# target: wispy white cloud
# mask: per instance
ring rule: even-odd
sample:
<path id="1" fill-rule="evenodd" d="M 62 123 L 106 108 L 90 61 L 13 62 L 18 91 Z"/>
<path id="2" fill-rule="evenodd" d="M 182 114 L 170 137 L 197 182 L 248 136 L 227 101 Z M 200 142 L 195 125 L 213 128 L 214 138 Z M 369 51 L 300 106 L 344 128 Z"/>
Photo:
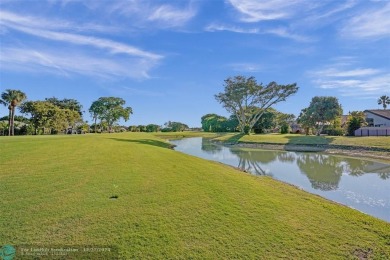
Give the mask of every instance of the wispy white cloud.
<path id="1" fill-rule="evenodd" d="M 169 27 L 173 27 L 182 26 L 186 23 L 196 15 L 196 12 L 193 8 L 189 7 L 185 8 L 187 9 L 181 9 L 168 5 L 163 5 L 154 9 L 148 17 L 147 20 L 162 23 Z"/>
<path id="2" fill-rule="evenodd" d="M 89 23 L 77 23 L 69 21 L 56 18 L 44 18 L 33 16 L 19 15 L 15 13 L 0 10 L 0 25 L 5 27 L 10 26 L 22 26 L 26 27 L 43 29 L 48 30 L 54 29 L 55 30 L 69 30 L 81 32 L 103 32 L 108 33 L 119 32 L 117 27 L 103 25 L 99 24 Z"/>
<path id="3" fill-rule="evenodd" d="M 261 24 L 262 28 L 260 33 L 264 33 L 273 34 L 285 38 L 301 42 L 312 42 L 317 40 L 312 35 L 319 35 L 310 31 L 315 30 L 333 24 L 340 23 L 340 20 L 345 19 L 347 11 L 351 10 L 358 5 L 358 0 L 334 1 L 329 1 L 285 0 L 226 0 L 226 3 L 233 7 L 238 14 L 236 17 L 236 21 L 247 23 L 254 23 Z"/>
<path id="4" fill-rule="evenodd" d="M 227 0 L 241 15 L 240 19 L 244 22 L 257 22 L 267 20 L 271 20 L 284 19 L 292 17 L 295 13 L 304 9 L 310 8 L 312 4 L 310 2 L 302 0 L 264 0 L 260 1 L 256 0 Z"/>
<path id="5" fill-rule="evenodd" d="M 348 0 L 344 2 L 340 1 L 340 5 L 337 5 L 333 8 L 322 13 L 318 13 L 314 16 L 311 18 L 320 19 L 327 18 L 334 15 L 349 9 L 357 5 L 357 0 Z"/>
<path id="6" fill-rule="evenodd" d="M 15 14 L 6 14 L 7 19 L 1 19 L 0 24 L 8 28 L 10 28 L 29 34 L 50 40 L 60 41 L 72 44 L 83 45 L 88 45 L 96 48 L 105 49 L 115 54 L 119 53 L 153 59 L 160 59 L 162 56 L 150 52 L 144 51 L 138 48 L 110 40 L 77 34 L 58 31 L 54 29 L 61 29 L 65 26 L 60 26 L 60 28 L 56 28 L 54 24 L 50 26 L 52 30 L 39 29 L 43 27 L 49 22 L 43 21 L 41 23 L 39 18 L 35 19 L 32 17 L 22 17 Z M 65 27 L 69 27 L 66 24 Z"/>
<path id="7" fill-rule="evenodd" d="M 135 47 L 110 40 L 88 36 L 85 36 L 77 34 L 50 31 L 23 27 L 12 27 L 14 29 L 36 36 L 50 40 L 56 41 L 60 41 L 72 44 L 81 45 L 86 45 L 97 48 L 105 49 L 114 54 L 124 54 L 152 59 L 159 59 L 163 57 L 160 55 L 145 51 Z"/>
<path id="8" fill-rule="evenodd" d="M 211 24 L 205 27 L 205 31 L 211 32 L 222 31 L 226 31 L 238 33 L 251 34 L 258 34 L 260 33 L 259 29 L 255 28 L 249 28 L 249 29 L 241 27 L 235 26 L 224 25 L 218 24 Z"/>
<path id="9" fill-rule="evenodd" d="M 314 41 L 311 38 L 306 36 L 291 32 L 286 28 L 282 27 L 273 28 L 269 29 L 261 30 L 257 28 L 243 28 L 245 27 L 227 25 L 217 24 L 213 23 L 205 27 L 204 31 L 212 32 L 225 31 L 237 33 L 248 34 L 271 34 L 280 37 L 294 40 L 300 42 L 305 42 Z"/>
<path id="10" fill-rule="evenodd" d="M 300 42 L 310 42 L 315 40 L 310 37 L 306 36 L 291 32 L 287 28 L 279 27 L 277 28 L 269 29 L 264 32 L 264 33 L 271 34 L 284 38 L 291 39 Z"/>
<path id="11" fill-rule="evenodd" d="M 375 8 L 368 9 L 363 12 L 360 12 L 354 16 L 344 25 L 340 31 L 341 35 L 348 37 L 361 38 L 371 38 L 390 37 L 390 2 L 386 1 L 376 3 Z"/>
<path id="12" fill-rule="evenodd" d="M 383 69 L 357 67 L 356 62 L 351 58 L 341 58 L 339 63 L 335 63 L 324 67 L 320 69 L 308 72 L 308 74 L 314 84 L 320 88 L 339 92 L 343 96 L 347 96 L 363 98 L 370 98 L 378 96 L 386 89 L 390 92 L 390 73 Z"/>
<path id="13" fill-rule="evenodd" d="M 337 1 L 318 1 L 296 0 L 284 1 L 286 0 L 227 0 L 226 2 L 230 4 L 240 14 L 239 19 L 244 22 L 257 22 L 271 20 L 286 20 L 299 18 L 299 20 L 310 20 L 312 21 L 330 17 L 340 13 L 357 5 L 357 0 Z"/>
<path id="14" fill-rule="evenodd" d="M 126 44 L 107 39 L 94 36 L 87 36 L 80 33 L 75 33 L 71 31 L 73 28 L 71 22 L 64 22 L 57 20 L 51 22 L 40 17 L 27 16 L 23 16 L 13 13 L 1 11 L 0 27 L 6 35 L 8 31 L 15 30 L 36 37 L 28 40 L 30 42 L 17 43 L 15 46 L 8 43 L 0 49 L 2 64 L 2 69 L 9 69 L 16 68 L 20 70 L 41 72 L 42 71 L 59 74 L 63 76 L 68 76 L 73 73 L 91 76 L 106 77 L 117 77 L 148 78 L 150 69 L 156 66 L 164 56 L 151 52 Z M 27 46 L 33 45 L 39 39 L 41 45 L 47 44 L 45 48 L 34 49 Z M 61 50 L 53 50 L 51 41 L 56 41 L 62 44 Z M 93 24 L 84 26 L 84 28 L 95 28 Z M 97 51 L 99 51 L 99 55 L 95 56 Z"/>
<path id="15" fill-rule="evenodd" d="M 319 77 L 331 77 L 335 78 L 342 77 L 362 77 L 376 75 L 382 72 L 381 70 L 369 68 L 363 68 L 346 70 L 342 70 L 334 68 L 328 68 L 317 72 L 313 74 Z"/>
<path id="16" fill-rule="evenodd" d="M 156 64 L 146 60 L 136 58 L 130 59 L 112 59 L 88 55 L 84 53 L 71 52 L 66 52 L 59 50 L 37 50 L 29 48 L 8 48 L 2 48 L 1 52 L 0 61 L 2 65 L 2 70 L 27 71 L 27 72 L 50 73 L 68 77 L 73 74 L 84 75 L 102 78 L 111 79 L 120 77 L 139 78 L 137 79 L 149 78 L 148 71 L 153 68 Z"/>
<path id="17" fill-rule="evenodd" d="M 110 13 L 128 17 L 133 21 L 135 25 L 145 28 L 165 28 L 182 27 L 196 16 L 197 10 L 191 1 L 187 4 L 183 6 L 183 4 L 176 4 L 179 2 L 171 2 L 168 4 L 160 4 L 156 1 L 142 0 L 130 0 L 128 1 L 116 1 L 108 8 Z"/>
<path id="18" fill-rule="evenodd" d="M 227 65 L 229 68 L 237 72 L 248 72 L 246 73 L 254 72 L 258 72 L 263 70 L 264 68 L 261 64 L 251 63 L 247 63 L 243 62 L 245 63 L 232 63 Z"/>
<path id="19" fill-rule="evenodd" d="M 375 98 L 383 94 L 383 91 L 389 91 L 387 86 L 389 86 L 390 82 L 390 74 L 384 74 L 382 75 L 378 75 L 371 77 L 360 79 L 344 79 L 346 80 L 319 79 L 314 82 L 321 87 L 321 88 L 339 92 L 341 96 L 356 97 L 362 99 L 366 99 Z"/>

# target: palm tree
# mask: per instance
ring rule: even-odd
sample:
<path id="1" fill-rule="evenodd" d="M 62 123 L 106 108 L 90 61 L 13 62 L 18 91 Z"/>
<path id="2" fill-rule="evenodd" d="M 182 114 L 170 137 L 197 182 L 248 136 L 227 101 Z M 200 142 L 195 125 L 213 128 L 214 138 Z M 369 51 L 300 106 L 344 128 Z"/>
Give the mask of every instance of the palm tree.
<path id="1" fill-rule="evenodd" d="M 9 127 L 8 134 L 9 136 L 14 135 L 14 126 L 15 108 L 22 102 L 27 98 L 26 94 L 19 90 L 15 90 L 7 89 L 1 95 L 1 103 L 6 106 L 8 106 L 9 112 Z"/>
<path id="2" fill-rule="evenodd" d="M 385 95 L 381 96 L 378 100 L 378 105 L 383 105 L 383 108 L 386 109 L 388 104 L 389 106 L 390 104 L 390 97 Z"/>

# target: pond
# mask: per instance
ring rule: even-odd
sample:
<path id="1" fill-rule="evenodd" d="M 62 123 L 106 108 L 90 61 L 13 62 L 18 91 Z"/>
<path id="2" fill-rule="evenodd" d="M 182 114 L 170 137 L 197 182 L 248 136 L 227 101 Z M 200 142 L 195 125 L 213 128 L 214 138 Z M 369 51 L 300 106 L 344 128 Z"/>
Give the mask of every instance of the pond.
<path id="1" fill-rule="evenodd" d="M 199 137 L 171 141 L 172 144 L 176 145 L 175 150 L 188 154 L 234 166 L 254 175 L 266 175 L 281 181 L 292 184 L 306 191 L 319 195 L 328 199 L 348 206 L 365 213 L 390 222 L 390 164 L 376 162 L 321 153 L 276 151 L 272 150 L 250 149 L 228 147 L 214 143 L 207 139 Z"/>

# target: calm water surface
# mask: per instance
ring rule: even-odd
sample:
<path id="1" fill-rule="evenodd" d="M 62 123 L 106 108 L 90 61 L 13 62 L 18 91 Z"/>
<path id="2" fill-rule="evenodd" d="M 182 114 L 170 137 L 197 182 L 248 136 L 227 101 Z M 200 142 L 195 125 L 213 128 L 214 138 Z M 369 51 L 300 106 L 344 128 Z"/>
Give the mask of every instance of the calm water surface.
<path id="1" fill-rule="evenodd" d="M 240 168 L 254 175 L 267 175 L 279 180 L 295 185 L 307 191 L 351 207 L 363 212 L 390 222 L 390 165 L 371 161 L 319 153 L 274 151 L 255 149 L 243 149 L 227 147 L 213 143 L 205 138 L 189 138 L 180 140 L 174 140 L 170 142 L 176 145 L 175 150 L 192 155 L 211 160 L 217 161 Z"/>

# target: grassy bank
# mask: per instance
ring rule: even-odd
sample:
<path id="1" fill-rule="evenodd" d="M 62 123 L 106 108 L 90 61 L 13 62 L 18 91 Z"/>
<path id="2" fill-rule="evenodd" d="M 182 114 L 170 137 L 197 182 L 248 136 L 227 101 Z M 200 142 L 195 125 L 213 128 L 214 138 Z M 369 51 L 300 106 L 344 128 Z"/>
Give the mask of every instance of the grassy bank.
<path id="1" fill-rule="evenodd" d="M 125 133 L 75 136 L 7 137 L 0 138 L 1 155 L 0 160 L 0 192 L 1 198 L 0 244 L 67 245 L 102 245 L 118 247 L 120 258 L 190 258 L 209 259 L 232 258 L 283 258 L 310 259 L 372 257 L 385 259 L 390 257 L 390 224 L 328 201 L 266 177 L 256 177 L 238 172 L 230 167 L 196 158 L 168 149 L 169 145 L 159 137 L 144 133 Z M 110 199 L 114 194 L 118 199 Z"/>
<path id="2" fill-rule="evenodd" d="M 281 144 L 304 145 L 330 145 L 351 146 L 372 147 L 388 149 L 390 150 L 390 137 L 358 137 L 336 136 L 316 136 L 310 135 L 310 136 L 295 134 L 259 134 L 245 135 L 234 133 L 227 133 L 229 134 L 224 134 L 215 139 L 215 140 L 230 142 L 247 142 L 260 143 Z"/>
<path id="3" fill-rule="evenodd" d="M 198 137 L 215 138 L 220 136 L 222 134 L 216 133 L 202 132 L 188 131 L 185 131 L 181 132 L 157 132 L 152 134 L 155 136 L 164 139 L 177 139 L 194 137 Z"/>

